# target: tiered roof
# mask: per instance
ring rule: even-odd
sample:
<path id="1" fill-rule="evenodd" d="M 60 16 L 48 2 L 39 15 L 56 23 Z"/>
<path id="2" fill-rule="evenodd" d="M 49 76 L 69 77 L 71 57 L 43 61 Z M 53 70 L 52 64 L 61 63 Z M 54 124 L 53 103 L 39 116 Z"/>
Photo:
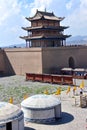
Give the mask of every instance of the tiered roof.
<path id="1" fill-rule="evenodd" d="M 28 32 L 28 36 L 19 37 L 21 38 L 27 40 L 25 41 L 38 40 L 47 40 L 52 41 L 50 40 L 55 41 L 55 40 L 58 41 L 56 40 L 60 41 L 67 40 L 65 39 L 69 37 L 72 35 L 64 35 L 63 33 L 64 29 L 66 29 L 69 27 L 67 26 L 60 26 L 60 21 L 61 21 L 65 18 L 63 17 L 56 17 L 53 12 L 51 13 L 44 11 L 46 12 L 39 11 L 37 10 L 35 15 L 33 17 L 25 18 L 31 22 L 31 27 L 22 27 L 22 29 L 26 30 Z M 47 22 L 47 24 L 44 24 L 43 21 L 46 20 Z M 49 32 L 47 35 L 46 31 L 50 31 Z M 39 23 L 40 23 L 41 21 L 41 24 L 36 24 Z M 48 23 L 52 23 L 52 25 L 50 24 Z M 35 32 L 38 31 L 39 33 Z M 36 33 L 36 35 L 34 34 Z"/>
<path id="2" fill-rule="evenodd" d="M 42 29 L 40 30 L 45 30 L 46 29 L 47 30 L 49 29 L 52 30 L 50 29 L 55 30 L 59 30 L 63 31 L 65 29 L 70 28 L 67 26 L 60 26 L 56 27 L 50 26 L 38 26 L 34 27 L 23 27 L 21 28 L 27 31 L 36 30 L 40 29 L 38 30 Z"/>
<path id="3" fill-rule="evenodd" d="M 26 40 L 32 40 L 45 39 L 60 39 L 64 40 L 72 35 L 61 35 L 63 34 L 56 36 L 48 36 L 44 35 L 36 36 L 29 36 L 19 37 Z"/>
<path id="4" fill-rule="evenodd" d="M 39 11 L 37 10 L 36 14 L 32 17 L 27 18 L 26 16 L 26 18 L 27 20 L 32 21 L 42 19 L 51 20 L 56 21 L 60 21 L 64 19 L 66 17 L 56 17 L 53 12 L 51 13 L 44 11 L 46 12 Z"/>

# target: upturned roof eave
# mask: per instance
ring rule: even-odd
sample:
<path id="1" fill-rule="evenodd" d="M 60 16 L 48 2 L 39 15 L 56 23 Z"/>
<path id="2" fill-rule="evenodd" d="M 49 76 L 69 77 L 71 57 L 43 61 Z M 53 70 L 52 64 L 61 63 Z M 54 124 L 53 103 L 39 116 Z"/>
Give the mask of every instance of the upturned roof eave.
<path id="1" fill-rule="evenodd" d="M 64 40 L 72 35 L 61 35 L 56 37 L 52 36 L 54 37 L 50 36 L 52 37 L 47 36 L 49 37 L 45 36 L 41 35 L 42 36 L 34 36 L 36 37 L 28 36 L 23 36 L 22 38 L 22 36 L 19 38 L 26 40 L 34 40 L 38 39 L 36 40 L 41 39 L 59 39 Z"/>
<path id="2" fill-rule="evenodd" d="M 35 30 L 40 29 L 46 29 L 59 30 L 63 30 L 69 28 L 69 26 L 62 26 L 56 27 L 52 27 L 46 26 L 48 27 L 42 26 L 39 26 L 35 27 L 23 27 L 21 28 L 27 31 Z"/>
<path id="3" fill-rule="evenodd" d="M 44 20 L 55 21 L 61 21 L 65 18 L 58 18 L 57 20 L 57 16 L 56 18 L 52 19 L 54 18 L 50 19 L 52 18 L 43 18 Z M 43 17 L 37 18 L 33 18 L 29 17 L 29 18 L 26 17 L 27 20 L 33 22 L 31 21 L 41 20 L 42 18 Z"/>
<path id="4" fill-rule="evenodd" d="M 44 11 L 38 11 L 38 9 L 33 17 L 28 17 L 30 18 L 26 17 L 27 20 L 31 21 L 38 20 L 44 18 L 42 19 L 53 20 L 60 21 L 64 19 L 66 17 L 59 17 L 55 16 L 53 12 L 52 13 Z M 51 18 L 53 19 L 50 19 Z"/>

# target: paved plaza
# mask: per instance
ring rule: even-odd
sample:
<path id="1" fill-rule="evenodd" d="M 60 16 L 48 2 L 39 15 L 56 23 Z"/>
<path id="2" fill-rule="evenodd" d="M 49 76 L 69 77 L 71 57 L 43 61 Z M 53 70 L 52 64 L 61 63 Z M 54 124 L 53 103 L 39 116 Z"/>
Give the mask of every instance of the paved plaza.
<path id="1" fill-rule="evenodd" d="M 79 96 L 73 97 L 72 88 L 71 89 L 70 93 L 66 94 L 66 90 L 61 92 L 61 96 L 56 96 L 61 100 L 62 110 L 62 118 L 58 120 L 54 123 L 50 124 L 42 124 L 30 123 L 25 123 L 25 130 L 87 130 L 86 128 L 87 124 L 86 122 L 87 114 L 87 108 L 81 108 L 80 105 L 79 101 Z M 23 95 L 25 92 L 25 90 L 31 92 L 38 92 L 35 90 L 42 90 L 42 88 L 48 86 L 50 88 L 51 86 L 51 89 L 55 87 L 56 87 L 57 89 L 58 85 L 54 85 L 46 83 L 32 82 L 26 82 L 25 80 L 25 76 L 13 76 L 11 77 L 6 77 L 0 78 L 0 97 L 1 101 L 8 101 L 9 98 L 12 94 L 14 98 L 15 96 L 14 103 L 17 104 L 21 105 L 20 104 L 23 99 Z M 76 81 L 78 85 L 79 85 L 81 81 Z M 87 79 L 85 82 L 85 86 L 87 86 Z M 78 90 L 76 95 L 80 94 Z M 63 86 L 64 88 L 68 86 Z"/>
<path id="2" fill-rule="evenodd" d="M 76 96 L 76 98 L 73 97 L 72 92 L 71 92 L 67 95 L 65 91 L 63 93 L 62 91 L 61 97 L 57 97 L 60 98 L 61 98 L 62 110 L 62 118 L 58 120 L 54 123 L 50 124 L 43 124 L 29 123 L 25 123 L 25 130 L 86 130 L 87 122 L 86 124 L 87 112 L 87 108 L 81 108 L 80 105 L 79 100 L 79 96 Z"/>

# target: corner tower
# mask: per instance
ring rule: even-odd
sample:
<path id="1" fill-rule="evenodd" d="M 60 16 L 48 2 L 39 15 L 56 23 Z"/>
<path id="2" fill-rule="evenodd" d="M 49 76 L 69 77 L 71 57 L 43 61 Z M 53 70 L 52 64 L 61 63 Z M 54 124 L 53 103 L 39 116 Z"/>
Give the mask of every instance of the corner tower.
<path id="1" fill-rule="evenodd" d="M 66 38 L 70 37 L 72 35 L 64 35 L 64 29 L 66 29 L 69 27 L 65 26 L 61 26 L 60 23 L 64 18 L 65 17 L 56 17 L 53 12 L 51 13 L 44 11 L 46 12 L 39 11 L 37 10 L 35 15 L 32 17 L 26 18 L 27 20 L 31 22 L 31 26 L 29 27 L 22 27 L 23 30 L 24 28 L 25 32 L 26 30 L 28 35 L 26 36 L 21 36 L 20 38 L 24 39 L 26 42 L 26 47 L 51 47 L 66 46 Z"/>

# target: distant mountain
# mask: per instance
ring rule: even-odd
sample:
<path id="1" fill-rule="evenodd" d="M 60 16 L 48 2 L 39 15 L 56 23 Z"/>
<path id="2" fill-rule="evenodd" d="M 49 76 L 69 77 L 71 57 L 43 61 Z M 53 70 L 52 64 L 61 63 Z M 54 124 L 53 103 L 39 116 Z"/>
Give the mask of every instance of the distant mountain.
<path id="1" fill-rule="evenodd" d="M 26 47 L 26 43 L 22 43 L 20 44 L 16 44 L 8 46 L 11 48 L 15 47 L 13 48 L 22 48 Z"/>
<path id="2" fill-rule="evenodd" d="M 26 43 L 22 43 L 20 44 L 15 44 L 2 47 L 0 48 L 25 48 L 26 47 Z"/>
<path id="3" fill-rule="evenodd" d="M 83 36 L 77 35 L 79 36 L 73 36 L 67 39 L 67 44 L 76 45 L 76 44 L 79 45 L 86 45 L 87 43 L 87 36 Z"/>

